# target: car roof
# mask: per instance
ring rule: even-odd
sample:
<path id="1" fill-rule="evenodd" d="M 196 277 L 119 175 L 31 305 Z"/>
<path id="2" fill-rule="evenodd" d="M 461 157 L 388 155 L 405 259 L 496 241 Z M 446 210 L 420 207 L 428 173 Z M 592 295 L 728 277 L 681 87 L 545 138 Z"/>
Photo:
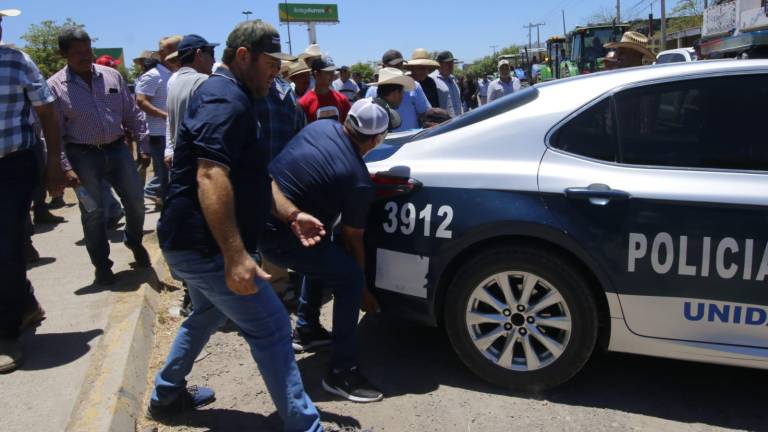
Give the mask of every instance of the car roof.
<path id="1" fill-rule="evenodd" d="M 657 58 L 662 55 L 674 53 L 681 53 L 685 52 L 690 53 L 695 53 L 695 52 L 694 48 L 690 47 L 682 47 L 684 48 L 668 49 L 670 50 L 661 51 L 657 56 Z"/>
<path id="2" fill-rule="evenodd" d="M 641 82 L 683 78 L 687 76 L 701 76 L 725 74 L 734 74 L 751 72 L 762 73 L 768 73 L 768 60 L 761 59 L 753 60 L 710 60 L 691 62 L 684 62 L 644 66 L 588 74 L 537 84 L 537 88 L 550 90 L 560 86 L 577 88 L 587 85 L 596 93 L 600 94 L 614 88 Z"/>

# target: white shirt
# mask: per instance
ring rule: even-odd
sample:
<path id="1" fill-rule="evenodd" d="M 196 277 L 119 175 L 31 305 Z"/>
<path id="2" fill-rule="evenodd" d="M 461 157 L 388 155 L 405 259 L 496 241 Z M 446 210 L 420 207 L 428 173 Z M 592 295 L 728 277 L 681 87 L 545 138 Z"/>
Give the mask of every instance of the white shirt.
<path id="1" fill-rule="evenodd" d="M 159 64 L 154 68 L 140 76 L 136 84 L 136 93 L 147 96 L 150 103 L 158 109 L 166 112 L 168 81 L 173 73 L 164 66 Z M 165 136 L 166 132 L 166 120 L 163 118 L 147 115 L 147 121 L 150 135 L 155 136 Z"/>
<path id="2" fill-rule="evenodd" d="M 336 79 L 332 84 L 333 89 L 347 97 L 348 100 L 353 101 L 357 98 L 356 97 L 360 90 L 359 87 L 354 80 L 350 79 L 344 82 L 340 79 Z"/>
<path id="3" fill-rule="evenodd" d="M 510 76 L 510 82 L 505 82 L 500 78 L 493 81 L 488 85 L 487 96 L 487 102 L 489 103 L 506 95 L 521 90 L 521 85 L 520 80 L 515 77 Z"/>

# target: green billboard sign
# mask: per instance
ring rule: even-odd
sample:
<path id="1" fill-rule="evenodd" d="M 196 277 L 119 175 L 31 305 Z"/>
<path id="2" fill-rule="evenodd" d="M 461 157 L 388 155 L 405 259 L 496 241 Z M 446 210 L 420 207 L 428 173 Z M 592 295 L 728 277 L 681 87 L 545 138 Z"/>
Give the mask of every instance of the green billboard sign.
<path id="1" fill-rule="evenodd" d="M 335 4 L 316 4 L 294 3 L 279 3 L 279 16 L 280 22 L 338 22 L 338 6 Z"/>

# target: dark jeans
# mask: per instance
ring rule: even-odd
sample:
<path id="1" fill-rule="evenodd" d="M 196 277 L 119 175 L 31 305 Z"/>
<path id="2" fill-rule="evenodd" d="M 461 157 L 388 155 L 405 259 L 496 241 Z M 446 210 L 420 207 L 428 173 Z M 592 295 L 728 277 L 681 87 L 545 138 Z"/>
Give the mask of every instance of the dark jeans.
<path id="1" fill-rule="evenodd" d="M 153 136 L 150 136 L 150 154 L 155 175 L 146 186 L 145 191 L 145 195 L 164 199 L 167 190 L 169 181 L 169 173 L 164 161 L 164 157 L 166 141 L 165 136 Z"/>
<path id="2" fill-rule="evenodd" d="M 26 235 L 22 228 L 28 215 L 34 187 L 39 181 L 39 173 L 33 150 L 29 150 L 10 154 L 0 158 L 0 218 L 0 276 L 2 280 L 0 284 L 0 338 L 18 338 L 22 314 L 38 305 L 30 284 L 26 277 L 26 269 L 23 252 Z"/>
<path id="3" fill-rule="evenodd" d="M 272 263 L 286 268 L 290 268 L 304 276 L 297 311 L 297 328 L 308 328 L 320 326 L 319 319 L 324 287 L 330 289 L 334 296 L 334 302 L 332 319 L 333 351 L 331 366 L 335 369 L 348 369 L 358 364 L 358 339 L 357 330 L 364 283 L 364 275 L 358 264 L 340 245 L 326 238 L 320 244 L 310 248 L 304 247 L 289 230 L 285 229 L 266 230 L 261 247 L 262 252 Z"/>
<path id="4" fill-rule="evenodd" d="M 104 178 L 113 186 L 121 200 L 126 214 L 126 223 L 124 233 L 124 241 L 128 248 L 141 245 L 143 235 L 144 215 L 144 207 L 141 181 L 134 167 L 133 160 L 127 146 L 123 142 L 99 149 L 94 146 L 76 145 L 66 145 L 67 156 L 75 172 L 79 176 L 81 184 L 100 207 L 89 213 L 80 205 L 81 219 L 84 231 L 86 245 L 91 261 L 96 268 L 111 268 L 112 262 L 109 258 L 110 249 L 104 217 Z"/>

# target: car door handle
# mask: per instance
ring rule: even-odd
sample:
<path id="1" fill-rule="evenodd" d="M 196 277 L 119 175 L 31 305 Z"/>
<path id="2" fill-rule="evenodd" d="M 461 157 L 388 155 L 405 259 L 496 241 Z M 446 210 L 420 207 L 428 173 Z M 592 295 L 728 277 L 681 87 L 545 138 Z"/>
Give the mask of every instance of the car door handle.
<path id="1" fill-rule="evenodd" d="M 612 189 L 608 186 L 603 184 L 593 184 L 585 188 L 583 187 L 572 187 L 565 190 L 566 197 L 570 199 L 588 199 L 592 204 L 599 205 L 604 205 L 613 200 L 627 200 L 631 198 L 631 195 L 627 192 L 620 190 Z"/>

